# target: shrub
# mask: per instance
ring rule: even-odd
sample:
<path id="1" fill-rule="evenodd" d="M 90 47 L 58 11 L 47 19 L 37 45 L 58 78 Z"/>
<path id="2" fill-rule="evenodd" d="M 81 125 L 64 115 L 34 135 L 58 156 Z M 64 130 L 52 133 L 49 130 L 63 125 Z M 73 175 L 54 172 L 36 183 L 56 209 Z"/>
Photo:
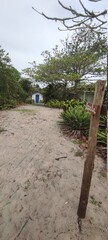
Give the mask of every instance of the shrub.
<path id="1" fill-rule="evenodd" d="M 66 111 L 71 107 L 75 107 L 76 105 L 80 106 L 84 106 L 84 102 L 80 102 L 77 100 L 73 99 L 65 101 L 60 101 L 56 99 L 51 99 L 53 100 L 49 100 L 45 105 L 48 107 L 59 108 L 63 108 L 64 111 Z"/>
<path id="2" fill-rule="evenodd" d="M 70 99 L 72 100 L 68 100 L 65 102 L 63 108 L 65 112 L 67 110 L 71 107 L 75 107 L 76 105 L 80 106 L 84 106 L 85 105 L 84 102 L 81 102 L 75 99 Z"/>
<path id="3" fill-rule="evenodd" d="M 5 110 L 16 107 L 18 103 L 15 99 L 10 99 L 10 100 L 2 102 L 2 104 L 0 104 L 0 110 Z"/>
<path id="4" fill-rule="evenodd" d="M 69 107 L 69 108 L 66 112 L 62 112 L 61 114 L 61 118 L 65 121 L 63 122 L 70 127 L 71 127 L 72 130 L 80 130 L 82 135 L 87 135 L 89 127 L 90 121 L 90 115 L 89 113 L 85 111 L 85 107 L 80 105 L 77 105 L 73 107 Z"/>
<path id="5" fill-rule="evenodd" d="M 107 134 L 106 130 L 100 130 L 99 128 L 97 136 L 97 142 L 98 144 L 102 144 L 106 146 L 107 146 Z"/>
<path id="6" fill-rule="evenodd" d="M 29 104 L 33 104 L 34 102 L 31 97 L 27 97 L 29 98 L 26 98 L 25 103 Z"/>
<path id="7" fill-rule="evenodd" d="M 106 129 L 107 125 L 107 117 L 105 116 L 100 116 L 99 128 L 102 130 Z"/>
<path id="8" fill-rule="evenodd" d="M 45 106 L 53 108 L 63 108 L 63 107 L 65 103 L 64 101 L 52 100 L 48 101 L 45 105 Z"/>
<path id="9" fill-rule="evenodd" d="M 90 113 L 86 112 L 85 109 L 84 103 L 77 102 L 79 103 L 76 105 L 75 106 L 76 100 L 74 101 L 72 101 L 72 103 L 74 107 L 68 105 L 68 110 L 62 112 L 60 116 L 63 120 L 63 123 L 68 126 L 69 126 L 71 131 L 80 131 L 80 135 L 84 135 L 84 136 L 88 137 L 90 121 Z M 107 124 L 107 120 L 106 116 L 100 116 L 99 128 L 98 130 L 97 139 L 97 143 L 100 144 L 104 144 L 106 147 L 107 141 L 107 135 L 106 130 Z"/>

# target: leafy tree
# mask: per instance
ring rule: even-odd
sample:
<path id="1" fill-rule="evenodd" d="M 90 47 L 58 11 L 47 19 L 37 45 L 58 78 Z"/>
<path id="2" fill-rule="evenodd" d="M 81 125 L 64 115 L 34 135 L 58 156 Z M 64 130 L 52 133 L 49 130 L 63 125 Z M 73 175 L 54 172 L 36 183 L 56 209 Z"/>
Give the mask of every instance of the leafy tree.
<path id="1" fill-rule="evenodd" d="M 11 64 L 11 59 L 10 59 L 8 54 L 6 54 L 4 50 L 0 47 L 0 108 L 3 108 L 3 106 L 14 106 L 16 103 L 21 101 L 24 100 L 24 93 L 19 81 L 20 79 L 20 74 Z"/>
<path id="2" fill-rule="evenodd" d="M 100 73 L 105 71 L 104 66 L 98 67 L 99 64 L 98 61 L 106 56 L 107 47 L 106 40 L 104 37 L 97 37 L 97 35 L 93 33 L 89 32 L 85 35 L 82 38 L 80 34 L 80 30 L 78 35 L 77 33 L 73 35 L 72 39 L 67 39 L 64 41 L 62 41 L 63 45 L 63 47 L 60 51 L 57 45 L 53 50 L 53 53 L 46 51 L 42 53 L 44 59 L 43 63 L 37 66 L 35 62 L 33 62 L 33 67 L 28 69 L 25 69 L 24 72 L 33 78 L 33 76 L 36 80 L 38 82 L 42 81 L 48 84 L 53 84 L 53 85 L 58 83 L 62 85 L 66 89 L 69 84 L 73 85 L 77 88 L 81 81 L 83 77 L 84 78 L 86 74 L 90 73 Z"/>
<path id="3" fill-rule="evenodd" d="M 82 31 L 84 30 L 80 30 L 73 36 L 71 41 L 70 41 L 67 39 L 64 43 L 63 41 L 64 47 L 64 51 L 70 60 L 70 64 L 71 68 L 76 74 L 80 76 L 80 78 L 84 77 L 87 74 L 106 74 L 106 61 L 107 45 L 106 38 L 103 36 L 98 36 L 94 33 L 90 31 L 86 31 L 88 32 L 82 36 Z M 102 64 L 102 60 L 104 59 L 104 61 Z"/>
<path id="4" fill-rule="evenodd" d="M 23 89 L 27 94 L 27 95 L 31 95 L 32 91 L 32 87 L 31 82 L 28 78 L 21 78 L 20 83 Z"/>
<path id="5" fill-rule="evenodd" d="M 2 65 L 10 65 L 11 59 L 9 58 L 9 54 L 7 53 L 6 55 L 5 50 L 2 49 L 0 45 L 0 67 L 1 69 Z"/>
<path id="6" fill-rule="evenodd" d="M 33 85 L 32 88 L 32 94 L 38 92 L 43 94 L 43 88 L 40 87 L 39 84 L 35 84 L 37 85 Z"/>
<path id="7" fill-rule="evenodd" d="M 49 83 L 47 87 L 43 89 L 42 94 L 43 92 L 44 101 L 45 103 L 49 101 L 50 100 L 56 99 L 60 101 L 70 99 L 75 96 L 71 93 L 71 88 L 65 88 L 63 84 L 61 83 L 55 83 L 57 84 L 53 83 Z"/>
<path id="8" fill-rule="evenodd" d="M 106 22 L 105 16 L 107 15 L 107 11 L 106 9 L 102 11 L 101 8 L 99 12 L 95 12 L 88 9 L 86 7 L 83 3 L 83 1 L 79 0 L 80 5 L 82 9 L 82 11 L 80 12 L 73 8 L 72 5 L 68 7 L 69 6 L 64 5 L 60 0 L 58 0 L 58 2 L 61 7 L 66 10 L 69 15 L 66 16 L 68 17 L 61 17 L 63 18 L 57 17 L 50 17 L 45 14 L 46 13 L 40 12 L 36 9 L 37 8 L 32 7 L 36 12 L 49 20 L 53 20 L 57 22 L 58 21 L 62 23 L 65 29 L 70 31 L 78 29 L 88 29 L 86 28 L 90 29 L 95 32 L 100 33 L 105 33 L 107 29 L 106 25 L 107 21 Z M 102 0 L 89 0 L 87 1 L 92 2 L 92 7 L 93 5 L 93 1 L 96 5 L 97 2 L 102 2 Z M 71 17 L 70 15 L 71 13 Z M 61 30 L 60 28 L 59 30 Z"/>

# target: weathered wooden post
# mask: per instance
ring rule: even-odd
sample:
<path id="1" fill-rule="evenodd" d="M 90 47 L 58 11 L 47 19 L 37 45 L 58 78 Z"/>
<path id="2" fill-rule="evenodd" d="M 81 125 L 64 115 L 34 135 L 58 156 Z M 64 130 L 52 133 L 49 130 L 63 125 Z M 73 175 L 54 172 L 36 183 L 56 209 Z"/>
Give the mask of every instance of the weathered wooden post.
<path id="1" fill-rule="evenodd" d="M 98 82 L 97 80 L 95 91 L 93 103 L 91 109 L 91 111 L 89 106 L 90 113 L 91 112 L 90 126 L 88 144 L 88 150 L 86 160 L 84 166 L 83 176 L 81 190 L 79 204 L 77 213 L 78 217 L 78 221 L 79 223 L 82 218 L 85 218 L 88 201 L 90 186 L 91 184 L 92 174 L 94 166 L 94 162 L 96 149 L 97 139 L 97 134 L 99 122 L 100 114 L 101 109 L 104 95 L 106 81 L 99 80 Z"/>

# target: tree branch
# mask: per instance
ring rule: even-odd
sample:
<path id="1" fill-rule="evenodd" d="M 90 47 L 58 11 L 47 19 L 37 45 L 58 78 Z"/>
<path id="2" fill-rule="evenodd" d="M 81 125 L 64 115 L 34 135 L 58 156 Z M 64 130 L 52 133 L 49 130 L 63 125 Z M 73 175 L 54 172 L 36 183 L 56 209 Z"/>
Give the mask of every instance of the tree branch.
<path id="1" fill-rule="evenodd" d="M 70 6 L 69 8 L 65 6 L 58 0 L 59 3 L 62 7 L 63 8 L 69 11 L 74 15 L 78 16 L 79 14 L 77 11 Z M 86 17 L 86 15 L 80 13 L 81 18 L 82 17 Z"/>
<path id="2" fill-rule="evenodd" d="M 39 14 L 46 18 L 46 19 L 50 20 L 57 21 L 61 22 L 66 29 L 64 29 L 65 31 L 69 30 L 70 31 L 75 30 L 77 28 L 81 29 L 79 28 L 83 27 L 84 29 L 84 26 L 98 33 L 107 33 L 104 30 L 108 29 L 106 28 L 108 27 L 104 26 L 107 22 L 106 20 L 102 20 L 101 17 L 105 16 L 107 14 L 107 10 L 106 10 L 99 12 L 95 13 L 94 11 L 90 11 L 86 8 L 82 2 L 82 0 L 79 0 L 79 2 L 81 6 L 83 9 L 84 13 L 77 12 L 77 11 L 70 6 L 68 7 L 63 4 L 60 0 L 58 0 L 59 5 L 64 9 L 72 13 L 72 16 L 70 17 L 58 18 L 60 17 L 51 17 L 47 16 L 44 12 L 40 12 L 36 9 L 33 6 L 32 9 L 34 10 Z M 95 2 L 95 3 L 100 1 L 102 0 L 88 0 L 91 2 Z M 96 23 L 94 24 L 92 23 L 91 25 L 92 20 L 93 20 L 96 19 Z M 72 23 L 73 24 L 69 25 L 66 23 L 67 22 L 71 23 L 69 22 L 72 21 Z M 59 27 L 58 29 L 62 31 Z M 80 21 L 79 19 L 80 17 Z"/>
<path id="3" fill-rule="evenodd" d="M 43 12 L 39 12 L 36 8 L 33 7 L 31 8 L 39 14 L 45 17 L 46 19 L 51 20 L 58 21 L 62 21 L 63 22 L 64 21 L 71 20 L 71 17 L 65 18 L 59 18 L 53 17 L 49 17 L 45 14 Z"/>

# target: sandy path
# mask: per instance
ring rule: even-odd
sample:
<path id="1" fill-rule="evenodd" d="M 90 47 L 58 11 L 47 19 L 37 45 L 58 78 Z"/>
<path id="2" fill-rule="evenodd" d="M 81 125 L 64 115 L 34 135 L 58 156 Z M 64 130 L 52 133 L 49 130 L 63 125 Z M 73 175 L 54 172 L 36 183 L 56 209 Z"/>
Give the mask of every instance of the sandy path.
<path id="1" fill-rule="evenodd" d="M 107 226 L 106 215 L 107 217 L 107 203 L 106 194 L 107 190 L 106 178 L 101 173 L 103 167 L 103 160 L 100 158 L 96 158 L 90 197 L 92 196 L 89 201 L 86 219 L 83 222 L 83 229 L 82 234 L 79 234 L 77 223 L 77 216 L 76 214 L 78 205 L 83 168 L 85 157 L 76 157 L 75 154 L 79 149 L 78 145 L 64 136 L 61 132 L 57 122 L 59 119 L 59 114 L 60 110 L 50 109 L 42 107 L 30 106 L 23 106 L 14 110 L 0 112 L 0 126 L 7 130 L 1 133 L 0 134 L 0 240 L 70 240 L 106 240 L 107 238 L 106 232 Z M 27 109 L 31 111 L 25 112 L 20 109 Z M 57 161 L 57 157 L 62 157 Z"/>

